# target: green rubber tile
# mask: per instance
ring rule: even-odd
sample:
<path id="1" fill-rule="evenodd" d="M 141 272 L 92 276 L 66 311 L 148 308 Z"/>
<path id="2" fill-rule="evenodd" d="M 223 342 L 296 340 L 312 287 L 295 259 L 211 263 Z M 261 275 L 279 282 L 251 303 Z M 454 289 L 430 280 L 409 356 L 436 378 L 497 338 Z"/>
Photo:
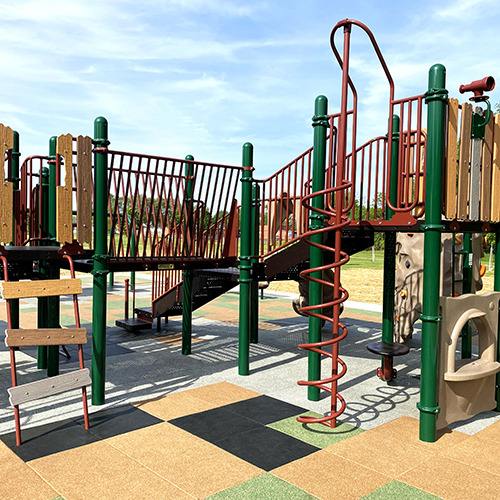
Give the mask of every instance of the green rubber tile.
<path id="1" fill-rule="evenodd" d="M 322 449 L 365 431 L 364 430 L 345 423 L 338 424 L 336 428 L 329 428 L 322 424 L 315 423 L 311 424 L 306 424 L 298 422 L 294 416 L 271 424 L 267 426 L 289 435 L 295 438 Z M 323 417 L 319 413 L 312 412 L 302 414 L 306 416 Z"/>
<path id="2" fill-rule="evenodd" d="M 359 500 L 391 500 L 395 499 L 402 500 L 437 500 L 441 498 L 409 485 L 395 480 L 393 480 L 370 493 Z"/>
<path id="3" fill-rule="evenodd" d="M 225 490 L 207 498 L 206 500 L 228 500 L 232 499 L 237 500 L 245 499 L 246 500 L 318 500 L 316 497 L 287 482 L 272 475 L 267 473 Z"/>

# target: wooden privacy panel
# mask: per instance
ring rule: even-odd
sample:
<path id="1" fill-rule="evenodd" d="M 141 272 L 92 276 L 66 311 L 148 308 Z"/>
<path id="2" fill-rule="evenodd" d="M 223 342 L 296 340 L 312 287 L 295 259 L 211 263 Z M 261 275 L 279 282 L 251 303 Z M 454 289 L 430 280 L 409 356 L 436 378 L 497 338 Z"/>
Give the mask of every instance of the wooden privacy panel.
<path id="1" fill-rule="evenodd" d="M 498 221 L 500 214 L 500 200 L 496 194 L 500 186 L 500 123 L 498 117 L 491 116 L 485 127 L 484 138 L 472 138 L 472 130 L 473 116 L 477 115 L 484 121 L 485 111 L 479 107 L 473 108 L 471 104 L 466 102 L 462 104 L 460 113 L 457 99 L 450 99 L 448 105 L 447 150 L 445 169 L 445 179 L 443 211 L 446 218 L 451 219 L 479 221 Z"/>
<path id="2" fill-rule="evenodd" d="M 77 241 L 81 244 L 87 243 L 92 244 L 92 150 L 92 139 L 87 136 L 79 136 L 77 139 Z"/>
<path id="3" fill-rule="evenodd" d="M 75 345 L 87 343 L 87 330 L 84 328 L 58 328 L 54 329 L 46 328 L 38 329 L 6 329 L 5 345 L 8 347 L 19 347 L 61 345 Z"/>
<path id="4" fill-rule="evenodd" d="M 5 163 L 4 159 L 7 151 L 13 148 L 14 134 L 11 128 L 0 124 L 0 211 L 0 243 L 9 244 L 13 238 L 13 183 L 6 181 Z"/>
<path id="5" fill-rule="evenodd" d="M 73 242 L 72 189 L 73 142 L 71 134 L 58 136 L 57 143 L 57 154 L 64 158 L 64 163 L 61 176 L 61 185 L 56 187 L 56 238 L 59 243 L 64 244 Z"/>
<path id="6" fill-rule="evenodd" d="M 9 299 L 30 298 L 78 294 L 82 294 L 81 279 L 64 279 L 62 280 L 49 280 L 27 281 L 5 282 L 0 282 L 0 290 L 3 299 L 7 300 Z"/>

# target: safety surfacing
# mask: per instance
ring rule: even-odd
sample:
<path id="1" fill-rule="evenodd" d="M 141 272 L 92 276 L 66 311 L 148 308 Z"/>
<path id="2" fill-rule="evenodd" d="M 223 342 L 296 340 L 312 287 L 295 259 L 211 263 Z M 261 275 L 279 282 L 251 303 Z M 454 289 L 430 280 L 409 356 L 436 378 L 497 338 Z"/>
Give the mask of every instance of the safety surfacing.
<path id="1" fill-rule="evenodd" d="M 397 380 L 387 385 L 373 376 L 380 361 L 366 350 L 366 344 L 380 337 L 380 315 L 365 310 L 347 311 L 343 315 L 350 332 L 340 351 L 350 368 L 340 387 L 349 405 L 334 429 L 318 424 L 303 424 L 297 421 L 299 415 L 322 416 L 329 406 L 329 397 L 312 403 L 296 382 L 307 374 L 307 355 L 296 347 L 307 337 L 307 319 L 295 316 L 288 301 L 270 296 L 261 301 L 259 343 L 250 347 L 250 376 L 239 377 L 237 367 L 237 329 L 232 315 L 238 295 L 231 292 L 198 311 L 192 327 L 197 339 L 190 356 L 182 356 L 179 345 L 180 321 L 173 319 L 158 332 L 128 333 L 114 327 L 113 318 L 123 314 L 121 288 L 116 286 L 117 293 L 108 294 L 108 324 L 107 405 L 91 408 L 90 430 L 84 430 L 80 400 L 76 392 L 50 401 L 48 411 L 43 402 L 22 407 L 23 446 L 15 447 L 12 415 L 5 396 L 0 393 L 0 499 L 71 500 L 82 499 L 339 499 L 497 499 L 500 488 L 500 420 L 489 412 L 469 424 L 442 431 L 436 443 L 424 443 L 419 440 L 418 411 L 414 405 L 418 397 L 420 335 L 418 331 L 410 343 L 412 353 L 399 363 Z M 22 376 L 29 379 L 37 376 L 35 353 L 22 351 L 19 355 Z M 0 349 L 1 365 L 0 380 L 8 386 L 7 351 Z M 61 359 L 61 370 L 71 369 L 75 356 Z M 142 300 L 141 284 L 137 286 L 138 300 Z"/>

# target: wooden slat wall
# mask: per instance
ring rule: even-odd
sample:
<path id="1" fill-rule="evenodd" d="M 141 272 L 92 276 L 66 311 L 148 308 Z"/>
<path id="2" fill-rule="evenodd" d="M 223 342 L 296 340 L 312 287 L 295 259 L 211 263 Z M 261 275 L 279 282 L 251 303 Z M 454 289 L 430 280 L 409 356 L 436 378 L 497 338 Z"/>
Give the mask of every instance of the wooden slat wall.
<path id="1" fill-rule="evenodd" d="M 69 373 L 48 378 L 34 382 L 13 387 L 7 390 L 10 396 L 9 400 L 12 406 L 14 406 L 64 392 L 91 384 L 91 381 L 88 368 Z"/>
<path id="2" fill-rule="evenodd" d="M 448 104 L 448 125 L 447 150 L 446 173 L 445 181 L 446 185 L 445 190 L 445 216 L 449 219 L 455 219 L 457 212 L 456 208 L 457 202 L 457 159 L 458 137 L 458 110 L 459 104 L 457 99 L 450 98 Z"/>
<path id="3" fill-rule="evenodd" d="M 61 345 L 75 345 L 87 343 L 87 330 L 84 328 L 60 328 L 56 329 L 44 328 L 39 329 L 6 329 L 5 345 L 8 347 L 23 347 L 38 346 Z"/>
<path id="4" fill-rule="evenodd" d="M 75 294 L 82 294 L 81 279 L 63 279 L 61 280 L 18 281 L 16 282 L 0 282 L 0 290 L 3 299 L 14 299 L 40 297 L 57 296 Z"/>
<path id="5" fill-rule="evenodd" d="M 56 216 L 56 239 L 60 244 L 73 243 L 73 235 L 72 196 L 72 167 L 73 155 L 72 151 L 73 145 L 73 139 L 71 134 L 58 136 L 57 143 L 57 154 L 61 155 L 64 159 L 63 174 L 61 178 L 61 185 L 56 187 L 56 203 L 57 207 Z"/>
<path id="6" fill-rule="evenodd" d="M 463 220 L 468 219 L 468 206 L 469 184 L 469 170 L 471 143 L 472 109 L 472 105 L 468 103 L 463 103 L 462 108 L 461 130 L 460 137 L 460 154 L 458 177 L 458 199 L 457 218 Z"/>
<path id="7" fill-rule="evenodd" d="M 493 136 L 493 116 L 491 116 L 485 128 L 485 135 L 482 148 L 482 170 L 481 177 L 482 175 L 481 188 L 481 210 L 480 219 L 483 221 L 491 221 L 492 189 L 492 158 Z"/>
<path id="8" fill-rule="evenodd" d="M 496 222 L 500 221 L 500 115 L 496 114 L 494 118 L 493 131 L 493 142 L 492 151 L 493 155 L 492 164 L 492 176 L 491 191 L 492 195 L 491 206 L 492 206 L 491 221 Z"/>
<path id="9" fill-rule="evenodd" d="M 14 134 L 12 129 L 1 124 L 0 125 L 0 243 L 7 244 L 11 242 L 13 238 L 13 229 L 12 225 L 13 217 L 13 183 L 5 181 L 6 175 L 4 163 L 6 151 L 13 149 Z"/>
<path id="10" fill-rule="evenodd" d="M 77 241 L 81 244 L 87 243 L 92 244 L 92 138 L 80 136 L 77 139 Z"/>

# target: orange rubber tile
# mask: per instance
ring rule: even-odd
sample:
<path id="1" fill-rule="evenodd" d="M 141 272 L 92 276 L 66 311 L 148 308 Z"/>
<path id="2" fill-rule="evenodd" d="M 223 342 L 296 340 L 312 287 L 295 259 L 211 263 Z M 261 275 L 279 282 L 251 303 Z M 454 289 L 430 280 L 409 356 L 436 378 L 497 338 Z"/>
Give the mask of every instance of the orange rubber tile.
<path id="1" fill-rule="evenodd" d="M 168 423 L 165 423 L 107 439 L 108 443 L 196 498 L 205 498 L 262 474 L 263 470 L 252 465 L 217 447 L 191 434 Z"/>
<path id="2" fill-rule="evenodd" d="M 237 386 L 228 382 L 222 382 L 189 390 L 185 393 L 218 406 L 222 406 L 258 396 L 262 395 L 254 391 Z"/>
<path id="3" fill-rule="evenodd" d="M 188 494 L 105 442 L 98 442 L 31 461 L 29 465 L 48 482 L 56 488 L 65 500 L 71 500 L 97 498 L 101 500 L 140 500 L 149 500 L 153 498 L 172 500 L 182 500 L 193 499 Z"/>
<path id="4" fill-rule="evenodd" d="M 135 403 L 133 405 L 155 416 L 164 420 L 168 420 L 192 414 L 210 410 L 218 407 L 219 405 L 214 404 L 199 398 L 193 396 L 187 392 L 180 392 L 141 402 Z"/>
<path id="5" fill-rule="evenodd" d="M 482 439 L 494 441 L 500 444 L 500 420 L 480 431 L 474 435 Z"/>
<path id="6" fill-rule="evenodd" d="M 436 455 L 430 460 L 417 466 L 396 479 L 424 490 L 439 497 L 451 500 L 480 499 L 485 500 L 495 500 L 499 499 L 500 481 L 500 476 L 469 466 L 440 455 Z"/>
<path id="7" fill-rule="evenodd" d="M 300 488 L 322 500 L 357 500 L 389 482 L 392 478 L 329 452 L 322 450 L 301 459 L 271 471 L 272 474 Z"/>
<path id="8" fill-rule="evenodd" d="M 498 442 L 484 439 L 475 435 L 451 448 L 444 451 L 442 455 L 467 465 L 498 475 L 500 475 L 500 447 Z"/>
<path id="9" fill-rule="evenodd" d="M 41 477 L 22 460 L 9 449 L 4 443 L 0 442 L 0 465 L 1 469 L 0 478 L 0 498 L 5 499 L 28 500 L 45 500 L 57 497 L 59 493 L 45 482 Z"/>
<path id="10" fill-rule="evenodd" d="M 163 343 L 173 346 L 182 345 L 182 333 L 177 333 L 175 334 L 171 334 L 158 336 L 154 337 L 154 340 Z M 192 343 L 200 342 L 204 339 L 199 338 L 192 334 L 191 339 Z"/>
<path id="11" fill-rule="evenodd" d="M 325 451 L 332 453 L 376 471 L 393 477 L 397 477 L 412 468 L 416 465 L 429 459 L 434 454 L 428 450 L 411 445 L 407 442 L 406 437 L 398 439 L 367 431 L 325 448 Z"/>

